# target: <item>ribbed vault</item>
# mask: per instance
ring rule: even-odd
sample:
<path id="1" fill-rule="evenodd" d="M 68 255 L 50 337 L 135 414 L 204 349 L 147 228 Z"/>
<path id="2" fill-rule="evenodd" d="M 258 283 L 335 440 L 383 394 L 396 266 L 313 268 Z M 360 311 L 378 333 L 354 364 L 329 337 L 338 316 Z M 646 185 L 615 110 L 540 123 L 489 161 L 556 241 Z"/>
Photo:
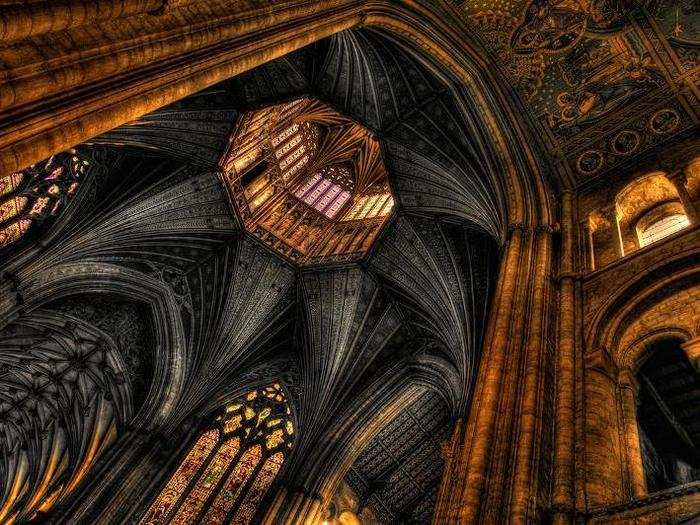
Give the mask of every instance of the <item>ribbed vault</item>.
<path id="1" fill-rule="evenodd" d="M 143 405 L 128 417 L 134 427 L 167 435 L 192 426 L 233 397 L 277 379 L 289 390 L 298 431 L 294 449 L 282 472 L 281 485 L 324 496 L 333 491 L 347 472 L 360 470 L 369 485 L 387 477 L 389 458 L 402 458 L 401 472 L 422 489 L 384 493 L 387 520 L 410 515 L 429 516 L 441 467 L 437 444 L 454 420 L 467 415 L 505 221 L 504 195 L 493 171 L 486 140 L 468 100 L 414 51 L 376 31 L 363 29 L 340 34 L 170 106 L 78 147 L 103 170 L 72 210 L 70 220 L 58 221 L 51 232 L 51 242 L 39 248 L 26 238 L 21 256 L 8 263 L 0 319 L 25 319 L 28 310 L 43 306 L 58 315 L 71 303 L 77 312 L 87 306 L 54 299 L 113 288 L 131 299 L 140 295 L 154 316 L 153 384 Z M 240 113 L 302 95 L 314 96 L 370 129 L 379 139 L 398 210 L 361 264 L 298 270 L 243 231 L 231 210 L 216 166 Z M 423 419 L 425 433 L 435 434 L 428 449 L 413 439 L 397 441 L 374 472 L 363 458 L 383 453 L 380 445 L 405 424 L 408 413 Z M 100 509 L 88 509 L 82 517 L 96 517 Z M 146 479 L 137 490 L 147 490 Z"/>

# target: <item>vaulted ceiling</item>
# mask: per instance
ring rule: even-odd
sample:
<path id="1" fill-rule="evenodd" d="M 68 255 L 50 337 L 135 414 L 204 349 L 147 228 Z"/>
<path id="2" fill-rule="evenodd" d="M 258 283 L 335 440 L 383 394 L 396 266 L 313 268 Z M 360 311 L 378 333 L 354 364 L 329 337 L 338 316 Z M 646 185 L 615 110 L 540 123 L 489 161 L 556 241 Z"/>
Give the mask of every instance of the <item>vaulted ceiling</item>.
<path id="1" fill-rule="evenodd" d="M 16 244 L 19 253 L 7 267 L 5 319 L 21 319 L 36 307 L 44 308 L 66 328 L 82 322 L 98 333 L 104 332 L 134 362 L 125 364 L 134 399 L 123 408 L 124 422 L 167 432 L 217 408 L 227 398 L 276 377 L 290 390 L 299 430 L 295 450 L 284 475 L 292 482 L 316 491 L 329 471 L 346 461 L 349 445 L 364 435 L 358 464 L 366 483 L 375 483 L 384 475 L 362 466 L 364 459 L 390 446 L 378 469 L 401 457 L 401 472 L 411 479 L 410 488 L 383 493 L 385 519 L 430 514 L 442 463 L 437 446 L 453 420 L 466 414 L 478 363 L 489 299 L 496 275 L 505 219 L 503 192 L 496 181 L 483 135 L 469 111 L 469 101 L 412 49 L 373 30 L 355 30 L 338 35 L 190 97 L 77 147 L 77 155 L 89 160 L 91 171 L 70 212 Z M 245 111 L 302 95 L 315 96 L 370 129 L 379 138 L 398 210 L 360 265 L 297 269 L 244 232 L 231 209 L 219 176 L 219 163 L 238 118 Z M 143 341 L 117 336 L 104 320 L 109 303 L 119 317 L 133 308 L 146 308 Z M 422 418 L 421 434 L 389 445 L 385 440 L 409 421 L 395 417 L 407 402 L 412 416 Z M 33 468 L 29 494 L 35 494 L 44 471 L 38 462 Z M 74 420 L 63 424 L 78 436 L 91 431 Z M 416 438 L 434 432 L 430 447 L 417 447 Z M 13 477 L 13 466 L 3 469 L 6 492 Z M 49 447 L 36 457 L 48 461 L 53 453 Z M 374 436 L 361 433 L 368 426 L 381 433 Z M 12 406 L 31 408 L 21 399 Z"/>
<path id="2" fill-rule="evenodd" d="M 699 116 L 698 53 L 700 46 L 700 9 L 694 0 L 643 0 L 632 2 L 623 0 L 560 2 L 548 0 L 499 0 L 491 3 L 478 0 L 451 0 L 455 7 L 490 53 L 502 73 L 520 96 L 535 119 L 558 178 L 572 186 L 604 184 L 619 171 L 633 169 L 663 146 L 696 133 Z"/>

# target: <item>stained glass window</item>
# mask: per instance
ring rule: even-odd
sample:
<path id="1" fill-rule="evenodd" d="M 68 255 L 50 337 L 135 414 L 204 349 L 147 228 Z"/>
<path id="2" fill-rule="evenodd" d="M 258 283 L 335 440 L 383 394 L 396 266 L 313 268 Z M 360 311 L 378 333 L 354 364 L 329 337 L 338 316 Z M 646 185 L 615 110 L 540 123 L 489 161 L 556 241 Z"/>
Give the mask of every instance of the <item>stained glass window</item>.
<path id="1" fill-rule="evenodd" d="M 390 194 L 386 193 L 370 196 L 364 196 L 357 200 L 352 208 L 344 218 L 345 221 L 356 220 L 379 217 L 383 217 L 389 214 L 393 208 L 394 202 Z"/>
<path id="2" fill-rule="evenodd" d="M 73 151 L 59 154 L 19 172 L 0 178 L 0 248 L 19 240 L 29 229 L 32 225 L 56 216 L 64 209 L 75 194 L 79 185 L 86 175 L 90 162 L 80 157 Z"/>
<path id="3" fill-rule="evenodd" d="M 202 523 L 215 524 L 230 522 L 246 525 L 251 522 L 261 502 L 281 467 L 292 442 L 294 427 L 284 392 L 278 383 L 252 392 L 223 408 L 212 424 L 214 428 L 204 431 L 141 520 L 140 524 L 181 524 Z"/>

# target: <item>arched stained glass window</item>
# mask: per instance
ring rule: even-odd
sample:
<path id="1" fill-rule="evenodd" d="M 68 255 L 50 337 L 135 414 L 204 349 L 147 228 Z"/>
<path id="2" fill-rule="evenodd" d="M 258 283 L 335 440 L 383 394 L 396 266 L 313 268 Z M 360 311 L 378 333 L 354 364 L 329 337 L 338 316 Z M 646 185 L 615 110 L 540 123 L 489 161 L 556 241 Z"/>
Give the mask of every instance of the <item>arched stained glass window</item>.
<path id="1" fill-rule="evenodd" d="M 66 152 L 54 156 L 45 161 L 36 164 L 22 171 L 0 178 L 0 248 L 19 240 L 33 224 L 42 222 L 48 218 L 57 216 L 66 206 L 75 194 L 80 183 L 85 176 L 90 161 L 81 158 L 73 152 Z"/>
<path id="2" fill-rule="evenodd" d="M 244 525 L 250 523 L 280 469 L 291 446 L 294 432 L 290 409 L 280 385 L 275 384 L 252 392 L 225 407 L 209 429 L 201 435 L 142 519 L 140 524 L 183 524 L 200 523 L 217 524 L 227 522 Z"/>

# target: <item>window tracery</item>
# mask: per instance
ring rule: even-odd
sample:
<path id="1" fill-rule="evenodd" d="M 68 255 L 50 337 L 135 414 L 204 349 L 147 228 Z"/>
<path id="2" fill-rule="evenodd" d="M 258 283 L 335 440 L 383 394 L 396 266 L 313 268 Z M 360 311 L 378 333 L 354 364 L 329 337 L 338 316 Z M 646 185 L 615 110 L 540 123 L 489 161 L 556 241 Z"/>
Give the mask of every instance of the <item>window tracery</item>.
<path id="1" fill-rule="evenodd" d="M 0 249 L 22 238 L 32 225 L 40 223 L 59 214 L 74 196 L 81 182 L 85 178 L 90 162 L 73 152 L 67 152 L 53 156 L 47 160 L 36 164 L 20 172 L 11 174 L 0 179 Z"/>
<path id="2" fill-rule="evenodd" d="M 261 502 L 279 471 L 292 444 L 294 429 L 290 410 L 280 384 L 275 384 L 252 392 L 225 407 L 212 423 L 213 427 L 202 433 L 142 519 L 140 524 L 158 524 L 223 523 L 229 519 L 231 523 L 246 524 L 251 522 Z"/>
<path id="3" fill-rule="evenodd" d="M 232 136 L 229 148 L 222 160 L 222 168 L 236 209 L 248 231 L 292 261 L 302 264 L 315 264 L 325 262 L 344 262 L 360 258 L 369 248 L 393 209 L 394 205 L 378 142 L 367 130 L 321 103 L 310 99 L 300 99 L 289 103 L 246 114 Z"/>

